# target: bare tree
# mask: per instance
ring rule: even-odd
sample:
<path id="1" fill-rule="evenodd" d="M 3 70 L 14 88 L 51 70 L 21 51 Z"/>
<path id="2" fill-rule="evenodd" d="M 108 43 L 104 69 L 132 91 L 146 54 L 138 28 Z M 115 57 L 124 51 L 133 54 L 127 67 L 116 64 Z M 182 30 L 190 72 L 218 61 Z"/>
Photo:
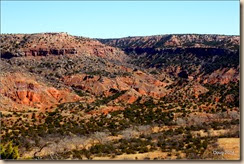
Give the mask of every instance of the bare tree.
<path id="1" fill-rule="evenodd" d="M 230 118 L 235 120 L 240 118 L 240 116 L 238 112 L 236 111 L 230 111 L 229 114 Z"/>
<path id="2" fill-rule="evenodd" d="M 121 133 L 123 137 L 123 138 L 128 139 L 133 138 L 135 136 L 136 132 L 136 131 L 131 128 L 126 128 L 128 129 L 123 130 Z"/>
<path id="3" fill-rule="evenodd" d="M 176 123 L 177 125 L 181 126 L 185 126 L 186 124 L 186 120 L 182 118 L 177 118 Z"/>
<path id="4" fill-rule="evenodd" d="M 104 132 L 95 132 L 92 137 L 93 139 L 98 141 L 100 144 L 105 144 L 103 143 L 107 142 L 108 138 L 107 139 L 108 135 L 108 134 Z"/>
<path id="5" fill-rule="evenodd" d="M 81 149 L 86 148 L 87 144 L 89 143 L 89 139 L 87 137 L 83 136 L 80 137 L 78 136 L 74 137 L 71 138 L 71 143 L 77 148 L 75 149 L 83 148 Z"/>
<path id="6" fill-rule="evenodd" d="M 141 134 L 148 132 L 151 132 L 152 130 L 152 126 L 148 125 L 142 125 L 137 127 L 137 131 Z"/>
<path id="7" fill-rule="evenodd" d="M 193 115 L 195 116 L 192 115 L 188 117 L 186 123 L 186 124 L 191 125 L 200 125 L 201 126 L 205 121 L 206 123 L 207 119 L 206 117 L 199 116 Z"/>
<path id="8" fill-rule="evenodd" d="M 39 149 L 39 150 L 35 152 L 33 156 L 34 156 L 34 159 L 38 159 L 40 158 L 36 155 L 39 153 L 46 147 L 51 144 L 47 142 L 48 143 L 43 143 L 43 144 Z"/>

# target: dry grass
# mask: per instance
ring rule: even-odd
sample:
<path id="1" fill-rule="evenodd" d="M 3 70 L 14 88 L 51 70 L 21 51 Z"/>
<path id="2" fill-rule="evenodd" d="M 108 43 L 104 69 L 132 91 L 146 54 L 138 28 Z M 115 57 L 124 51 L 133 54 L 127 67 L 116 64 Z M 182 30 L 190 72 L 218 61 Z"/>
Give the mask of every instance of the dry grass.
<path id="1" fill-rule="evenodd" d="M 225 159 L 230 160 L 240 160 L 240 138 L 220 138 L 219 137 L 218 142 L 219 147 L 223 149 L 226 153 L 223 155 Z"/>
<path id="2" fill-rule="evenodd" d="M 168 154 L 167 152 L 155 151 L 153 152 L 133 154 L 124 154 L 114 157 L 115 158 L 109 157 L 94 157 L 93 160 L 143 160 L 148 159 L 152 160 L 156 159 L 158 160 L 162 159 L 166 159 L 168 158 Z M 173 159 L 176 159 L 176 156 L 173 155 L 169 158 Z M 182 154 L 182 157 L 184 157 L 184 154 Z"/>

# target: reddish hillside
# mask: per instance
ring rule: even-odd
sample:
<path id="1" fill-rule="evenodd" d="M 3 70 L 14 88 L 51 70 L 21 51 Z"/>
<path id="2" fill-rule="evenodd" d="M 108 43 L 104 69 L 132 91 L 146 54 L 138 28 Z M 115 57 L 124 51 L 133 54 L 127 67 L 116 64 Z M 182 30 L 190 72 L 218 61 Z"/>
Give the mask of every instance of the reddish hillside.
<path id="1" fill-rule="evenodd" d="M 0 102 L 1 106 L 0 105 L 0 110 L 18 110 L 16 111 L 27 110 L 33 108 L 44 110 L 54 106 L 58 104 L 68 102 L 81 101 L 82 98 L 75 94 L 70 92 L 72 90 L 64 89 L 57 89 L 53 87 L 48 86 L 45 84 L 37 82 L 35 78 L 23 73 L 9 73 L 5 74 L 2 74 L 0 78 L 0 84 L 1 88 L 0 92 L 1 98 Z"/>
<path id="2" fill-rule="evenodd" d="M 123 52 L 116 48 L 108 46 L 102 44 L 98 41 L 87 38 L 73 36 L 66 33 L 40 33 L 36 34 L 5 34 L 1 35 L 1 58 L 8 58 L 24 56 L 39 56 L 58 55 L 73 54 L 89 56 L 92 55 L 98 56 L 104 58 L 116 60 L 122 60 L 126 57 Z"/>

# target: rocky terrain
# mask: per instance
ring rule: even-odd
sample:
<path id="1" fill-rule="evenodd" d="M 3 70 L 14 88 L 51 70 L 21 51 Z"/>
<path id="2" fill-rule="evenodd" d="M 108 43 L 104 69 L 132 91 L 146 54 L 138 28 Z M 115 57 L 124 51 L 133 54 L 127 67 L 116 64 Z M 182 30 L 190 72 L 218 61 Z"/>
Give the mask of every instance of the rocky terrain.
<path id="1" fill-rule="evenodd" d="M 205 48 L 211 48 L 215 47 L 232 49 L 239 48 L 240 40 L 239 36 L 214 35 L 208 35 L 200 34 L 202 35 L 192 34 L 172 34 L 170 35 L 160 35 L 136 37 L 130 37 L 114 39 L 97 39 L 100 41 L 108 45 L 125 49 L 130 48 L 181 48 L 188 48 L 192 47 Z"/>
<path id="2" fill-rule="evenodd" d="M 111 46 L 106 46 L 97 41 L 88 38 L 72 36 L 65 33 L 45 33 L 41 34 L 19 34 L 13 35 L 9 34 L 1 34 L 1 58 L 11 59 L 12 57 L 35 56 L 63 55 L 68 54 L 88 56 L 92 55 L 97 56 L 104 58 L 111 59 L 121 60 L 126 57 L 123 52 L 118 49 L 110 47 Z"/>
<path id="3" fill-rule="evenodd" d="M 2 142 L 1 147 L 2 158 L 27 159 L 107 159 L 152 160 L 175 159 L 239 159 L 236 144 L 234 148 L 236 155 L 223 156 L 210 154 L 214 150 L 225 151 L 224 148 L 232 149 L 230 145 L 222 146 L 230 141 L 239 142 L 240 111 L 239 106 L 239 88 L 240 74 L 239 51 L 240 40 L 239 36 L 183 34 L 179 35 L 165 35 L 111 39 L 95 39 L 73 36 L 66 33 L 41 33 L 39 34 L 1 34 L 0 87 L 1 137 Z M 11 154 L 5 154 L 11 150 Z"/>

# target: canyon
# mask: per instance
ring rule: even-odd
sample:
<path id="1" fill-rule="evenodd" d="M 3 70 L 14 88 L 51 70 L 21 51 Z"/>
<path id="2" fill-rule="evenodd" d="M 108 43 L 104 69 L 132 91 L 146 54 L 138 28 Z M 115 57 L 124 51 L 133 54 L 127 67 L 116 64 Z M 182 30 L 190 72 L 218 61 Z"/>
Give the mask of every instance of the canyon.
<path id="1" fill-rule="evenodd" d="M 11 141 L 20 148 L 22 158 L 35 158 L 39 148 L 43 146 L 40 141 L 44 143 L 49 142 L 55 146 L 54 138 L 59 140 L 61 136 L 71 137 L 92 136 L 98 133 L 106 133 L 105 138 L 109 136 L 113 138 L 126 136 L 124 131 L 129 129 L 132 131 L 141 126 L 150 126 L 160 130 L 153 132 L 148 129 L 144 132 L 139 131 L 140 135 L 151 137 L 158 142 L 157 146 L 147 139 L 138 141 L 133 136 L 131 143 L 138 142 L 143 143 L 148 140 L 149 147 L 134 151 L 146 153 L 145 149 L 151 152 L 160 150 L 170 152 L 171 147 L 163 142 L 169 139 L 170 134 L 179 139 L 179 144 L 187 143 L 182 151 L 182 154 L 174 154 L 172 158 L 190 159 L 195 157 L 204 158 L 206 153 L 210 150 L 212 142 L 218 142 L 210 137 L 206 139 L 195 137 L 191 131 L 206 130 L 228 130 L 228 135 L 221 134 L 216 132 L 217 137 L 226 137 L 239 138 L 238 130 L 240 109 L 239 105 L 240 93 L 239 95 L 240 67 L 239 56 L 240 36 L 197 34 L 181 34 L 146 36 L 130 37 L 110 39 L 94 39 L 70 35 L 66 33 L 36 33 L 34 34 L 1 34 L 0 83 L 0 98 L 1 124 L 5 126 L 1 131 L 1 137 L 4 143 Z M 81 149 L 82 153 L 94 152 L 94 158 L 98 158 L 94 146 L 97 150 L 96 144 L 101 145 L 103 150 L 108 146 L 96 138 L 97 143 L 85 149 Z M 73 158 L 64 153 L 75 153 L 73 149 L 59 151 L 52 149 L 52 151 L 66 159 Z M 193 146 L 186 136 L 202 148 L 201 150 L 187 148 L 187 144 Z M 121 155 L 120 149 L 130 154 L 129 150 L 124 150 L 123 146 L 115 146 L 116 158 Z M 39 153 L 38 159 L 51 159 L 50 154 Z M 90 159 L 91 155 L 84 154 L 76 158 Z M 121 143 L 131 145 L 127 139 L 121 139 Z M 109 152 L 105 158 L 109 160 L 114 152 Z M 171 157 L 160 154 L 159 160 Z M 116 138 L 111 140 L 114 145 L 118 145 Z M 192 157 L 188 150 L 192 150 L 196 155 Z M 165 139 L 159 138 L 160 135 L 166 135 Z M 51 150 L 51 147 L 45 146 L 45 149 Z M 203 146 L 205 142 L 210 146 Z M 44 137 L 42 133 L 49 134 Z M 183 133 L 182 137 L 176 135 Z M 224 128 L 221 123 L 226 124 Z"/>

